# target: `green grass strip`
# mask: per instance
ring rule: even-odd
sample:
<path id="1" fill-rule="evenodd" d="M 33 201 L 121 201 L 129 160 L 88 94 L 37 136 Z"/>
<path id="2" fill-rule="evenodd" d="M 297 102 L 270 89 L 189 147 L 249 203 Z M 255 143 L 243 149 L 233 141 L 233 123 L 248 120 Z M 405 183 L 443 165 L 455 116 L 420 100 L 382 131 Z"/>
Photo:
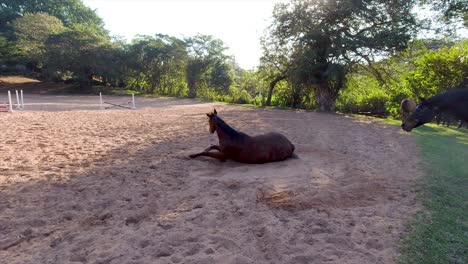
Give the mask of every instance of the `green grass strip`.
<path id="1" fill-rule="evenodd" d="M 398 261 L 402 264 L 464 264 L 468 263 L 468 130 L 442 127 L 430 124 L 413 130 L 423 163 L 425 172 L 425 176 L 421 179 L 423 190 L 420 197 L 425 210 L 417 214 L 415 220 L 410 223 L 408 235 L 402 240 L 401 251 L 402 255 Z"/>

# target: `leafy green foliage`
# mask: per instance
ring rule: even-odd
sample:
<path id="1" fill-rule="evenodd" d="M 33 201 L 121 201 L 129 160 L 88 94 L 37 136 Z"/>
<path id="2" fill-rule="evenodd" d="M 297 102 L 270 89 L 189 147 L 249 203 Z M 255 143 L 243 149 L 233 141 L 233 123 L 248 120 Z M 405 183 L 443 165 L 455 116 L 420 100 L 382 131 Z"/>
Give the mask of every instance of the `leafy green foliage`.
<path id="1" fill-rule="evenodd" d="M 420 0 L 424 4 L 428 4 L 431 6 L 432 10 L 437 12 L 437 13 L 441 14 L 442 21 L 446 23 L 446 24 L 450 24 L 459 22 L 463 22 L 466 28 L 468 25 L 468 0 Z"/>
<path id="2" fill-rule="evenodd" d="M 244 71 L 226 53 L 227 48 L 221 40 L 207 35 L 198 35 L 183 39 L 161 34 L 153 36 L 139 36 L 130 43 L 117 38 L 111 38 L 103 28 L 102 20 L 79 0 L 48 0 L 42 1 L 6 0 L 0 6 L 0 62 L 2 69 L 28 66 L 28 70 L 34 70 L 34 75 L 44 79 L 77 83 L 83 87 L 95 84 L 130 88 L 140 93 L 196 97 L 229 102 L 328 110 L 336 106 L 339 111 L 368 113 L 373 115 L 398 117 L 400 101 L 405 98 L 425 97 L 458 86 L 467 77 L 467 41 L 439 40 L 408 42 L 416 31 L 418 25 L 411 12 L 412 6 L 425 0 L 406 1 L 334 0 L 294 0 L 276 6 L 268 33 L 262 38 L 263 54 L 260 67 L 254 71 Z M 440 0 L 432 4 L 453 9 L 452 3 L 461 3 Z"/>
<path id="3" fill-rule="evenodd" d="M 152 94 L 156 93 L 163 94 L 172 94 L 181 95 L 186 93 L 185 76 L 184 72 L 187 62 L 188 56 L 186 48 L 186 43 L 177 38 L 164 35 L 157 35 L 153 37 L 149 36 L 141 36 L 134 40 L 132 44 L 126 47 L 127 51 L 126 61 L 128 62 L 126 73 L 128 86 L 141 90 L 146 93 Z"/>
<path id="4" fill-rule="evenodd" d="M 217 61 L 213 66 L 210 76 L 210 86 L 211 86 L 216 89 L 217 93 L 225 93 L 229 92 L 230 87 L 233 82 L 232 70 L 229 64 L 225 63 L 220 62 L 222 61 Z"/>
<path id="5" fill-rule="evenodd" d="M 42 62 L 43 58 L 46 41 L 50 35 L 57 34 L 65 31 L 65 28 L 60 20 L 53 16 L 43 13 L 39 13 L 33 14 L 27 13 L 23 16 L 12 21 L 12 28 L 13 28 L 17 39 L 16 46 L 22 57 L 26 59 L 28 63 L 32 63 L 35 67 Z"/>
<path id="6" fill-rule="evenodd" d="M 14 44 L 5 37 L 0 34 L 0 67 L 2 67 L 2 72 L 3 71 L 5 70 L 4 67 L 7 67 L 7 64 L 12 61 L 16 61 L 18 58 L 17 50 L 15 49 Z"/>
<path id="7" fill-rule="evenodd" d="M 336 105 L 340 111 L 357 113 L 366 112 L 371 115 L 399 117 L 400 102 L 406 98 L 429 97 L 442 92 L 460 87 L 468 75 L 468 40 L 464 40 L 450 47 L 446 46 L 436 50 L 428 50 L 422 42 L 416 42 L 408 49 L 398 55 L 382 61 L 373 65 L 373 71 L 369 71 L 368 67 L 360 68 L 347 75 L 346 89 L 341 91 Z"/>
<path id="8" fill-rule="evenodd" d="M 235 84 L 233 84 L 241 90 L 245 90 L 251 97 L 256 97 L 261 96 L 266 93 L 265 92 L 261 74 L 257 71 L 249 70 L 242 70 L 241 68 L 241 72 L 235 77 Z"/>
<path id="9" fill-rule="evenodd" d="M 94 11 L 87 7 L 79 0 L 13 0 L 4 0 L 0 6 L 0 31 L 2 36 L 6 38 L 6 43 L 8 43 L 8 54 L 15 54 L 7 58 L 2 58 L 3 63 L 10 67 L 14 67 L 16 63 L 20 63 L 37 74 L 39 73 L 44 59 L 45 45 L 48 37 L 57 33 L 64 32 L 66 27 L 71 30 L 75 30 L 80 27 L 84 27 L 93 32 L 97 32 L 101 37 L 107 37 L 107 33 L 104 29 L 102 20 Z"/>
<path id="10" fill-rule="evenodd" d="M 197 90 L 207 89 L 210 83 L 220 90 L 226 91 L 232 80 L 227 62 L 228 57 L 223 53 L 227 48 L 225 47 L 223 42 L 208 35 L 197 35 L 186 40 L 189 52 L 189 59 L 186 71 L 186 75 L 189 92 L 189 97 L 195 97 L 197 93 Z"/>
<path id="11" fill-rule="evenodd" d="M 339 97 L 337 101 L 337 109 L 342 112 L 369 114 L 377 116 L 384 116 L 387 114 L 386 103 L 390 100 L 390 96 L 384 88 L 380 87 L 376 79 L 369 75 L 352 74 L 348 76 L 346 88 L 340 91 Z"/>
<path id="12" fill-rule="evenodd" d="M 444 47 L 436 51 L 429 51 L 415 60 L 413 62 L 415 69 L 406 76 L 410 87 L 415 91 L 415 95 L 419 97 L 428 97 L 458 86 L 468 75 L 468 40 L 465 40 L 454 46 L 450 47 Z"/>
<path id="13" fill-rule="evenodd" d="M 108 39 L 97 32 L 83 25 L 78 25 L 73 28 L 62 33 L 50 36 L 46 42 L 46 55 L 45 64 L 50 74 L 55 75 L 60 78 L 61 75 L 69 71 L 73 73 L 73 78 L 77 80 L 81 86 L 88 86 L 91 82 L 93 75 L 100 71 L 104 71 L 103 68 L 107 66 L 109 54 L 109 46 Z"/>
<path id="14" fill-rule="evenodd" d="M 232 88 L 230 91 L 230 96 L 228 100 L 226 100 L 227 102 L 241 104 L 249 104 L 254 103 L 254 99 L 253 98 L 247 91 L 248 90 L 242 89 Z"/>
<path id="15" fill-rule="evenodd" d="M 384 56 L 405 48 L 416 27 L 416 22 L 411 11 L 415 1 L 371 1 L 367 0 L 355 1 L 342 1 L 335 0 L 325 1 L 294 0 L 286 4 L 278 4 L 275 8 L 273 15 L 274 21 L 271 27 L 266 43 L 270 43 L 271 51 L 267 53 L 266 60 L 271 60 L 275 63 L 282 63 L 289 81 L 294 86 L 292 97 L 299 97 L 300 89 L 313 89 L 317 104 L 320 110 L 331 110 L 334 106 L 339 90 L 344 86 L 344 79 L 351 66 L 362 61 L 369 62 L 376 56 Z"/>
<path id="16" fill-rule="evenodd" d="M 70 27 L 75 24 L 83 24 L 89 27 L 92 27 L 99 31 L 101 35 L 107 34 L 103 27 L 103 21 L 94 11 L 87 7 L 79 0 L 4 0 L 1 5 L 0 12 L 0 31 L 6 29 L 9 23 L 17 18 L 21 17 L 28 13 L 44 13 L 59 18 L 66 27 Z"/>

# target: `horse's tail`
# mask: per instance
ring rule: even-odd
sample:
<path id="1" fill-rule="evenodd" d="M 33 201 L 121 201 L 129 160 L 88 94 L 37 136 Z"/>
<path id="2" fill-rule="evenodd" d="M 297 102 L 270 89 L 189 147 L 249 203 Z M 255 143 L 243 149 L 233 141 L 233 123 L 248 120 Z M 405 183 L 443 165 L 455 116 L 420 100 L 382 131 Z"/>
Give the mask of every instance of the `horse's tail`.
<path id="1" fill-rule="evenodd" d="M 291 158 L 298 159 L 300 158 L 298 156 L 295 152 L 294 154 L 295 146 L 295 145 L 291 143 L 292 149 L 292 151 Z"/>
<path id="2" fill-rule="evenodd" d="M 298 155 L 294 153 L 292 153 L 291 158 L 296 159 L 300 159 Z"/>

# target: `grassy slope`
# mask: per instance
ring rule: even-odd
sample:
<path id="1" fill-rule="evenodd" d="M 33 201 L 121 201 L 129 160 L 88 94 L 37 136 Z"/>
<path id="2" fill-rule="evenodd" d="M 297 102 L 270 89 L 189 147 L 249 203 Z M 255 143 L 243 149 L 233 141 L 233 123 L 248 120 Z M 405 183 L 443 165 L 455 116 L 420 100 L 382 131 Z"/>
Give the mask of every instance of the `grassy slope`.
<path id="1" fill-rule="evenodd" d="M 400 258 L 400 263 L 425 263 L 430 264 L 468 263 L 468 130 L 442 127 L 430 124 L 413 130 L 416 142 L 419 147 L 425 170 L 425 176 L 422 180 L 423 191 L 420 197 L 422 201 L 425 211 L 418 214 L 415 220 L 410 224 L 409 233 L 403 241 L 401 246 L 402 254 Z M 400 124 L 400 122 L 385 121 L 394 124 Z"/>

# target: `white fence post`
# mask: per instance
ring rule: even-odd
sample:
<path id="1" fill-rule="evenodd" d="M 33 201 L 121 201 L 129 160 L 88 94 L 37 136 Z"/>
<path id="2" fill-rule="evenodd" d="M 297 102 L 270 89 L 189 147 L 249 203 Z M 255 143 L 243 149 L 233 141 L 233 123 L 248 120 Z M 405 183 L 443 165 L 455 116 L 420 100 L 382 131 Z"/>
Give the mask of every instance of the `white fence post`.
<path id="1" fill-rule="evenodd" d="M 24 101 L 23 94 L 23 90 L 20 90 L 21 102 L 21 108 L 24 109 Z"/>
<path id="2" fill-rule="evenodd" d="M 16 108 L 19 109 L 21 108 L 19 97 L 19 95 L 18 90 L 15 90 L 16 94 Z"/>
<path id="3" fill-rule="evenodd" d="M 9 105 L 9 111 L 13 113 L 13 108 L 11 96 L 11 92 L 9 91 L 8 90 Z"/>
<path id="4" fill-rule="evenodd" d="M 132 93 L 132 108 L 135 109 L 136 107 L 135 102 L 134 93 Z"/>

